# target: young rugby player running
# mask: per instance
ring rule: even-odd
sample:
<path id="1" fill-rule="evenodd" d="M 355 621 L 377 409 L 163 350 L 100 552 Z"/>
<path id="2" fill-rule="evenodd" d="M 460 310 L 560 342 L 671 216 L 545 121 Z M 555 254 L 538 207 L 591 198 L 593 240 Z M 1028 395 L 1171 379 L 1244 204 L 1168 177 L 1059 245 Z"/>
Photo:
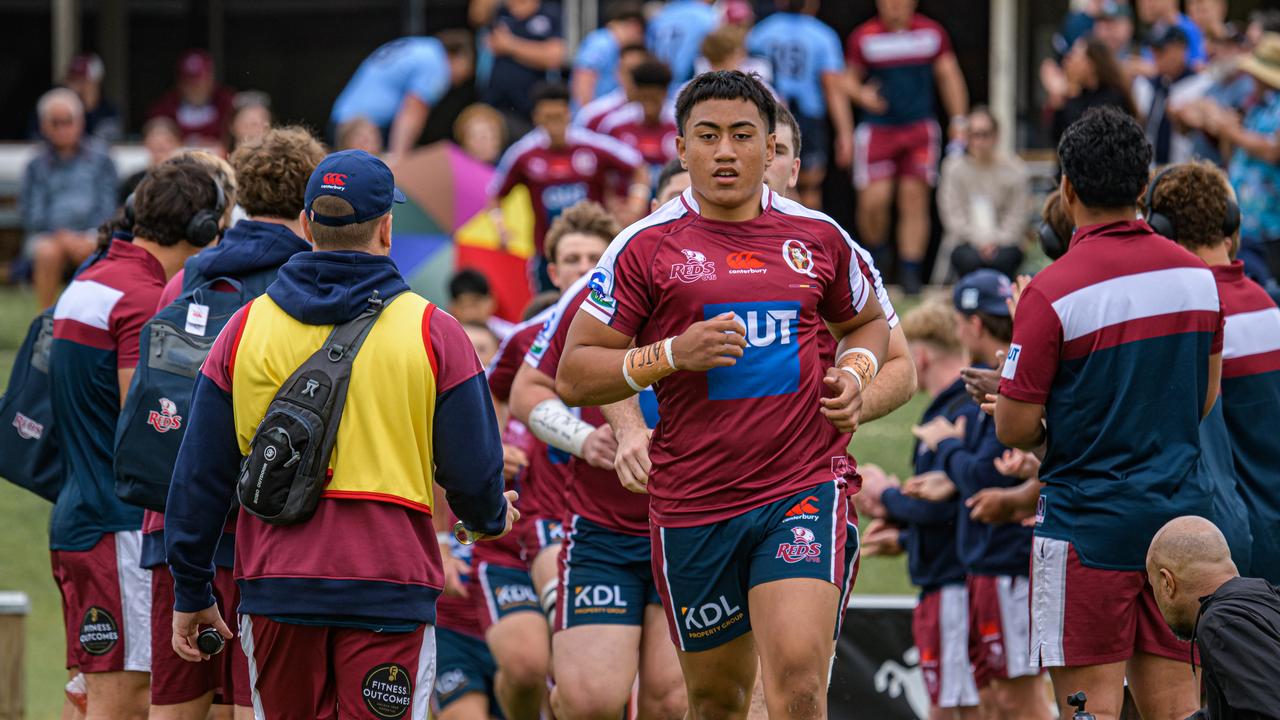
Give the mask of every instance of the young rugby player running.
<path id="1" fill-rule="evenodd" d="M 853 471 L 845 447 L 860 418 L 861 390 L 870 384 L 887 349 L 889 329 L 875 292 L 859 270 L 854 242 L 830 219 L 779 196 L 763 186 L 764 170 L 773 158 L 775 101 L 758 80 L 734 71 L 704 73 L 686 86 L 677 101 L 678 153 L 690 171 L 691 190 L 617 237 L 591 278 L 591 291 L 569 328 L 556 389 L 572 405 L 601 405 L 624 399 L 663 379 L 657 390 L 663 421 L 653 436 L 650 484 L 654 576 L 662 593 L 687 686 L 691 717 L 744 718 L 759 656 L 771 718 L 825 718 L 828 666 L 843 584 L 851 571 L 844 558 L 848 508 L 844 488 Z M 828 330 L 839 339 L 836 367 L 823 368 L 817 337 Z M 734 253 L 752 253 L 763 264 L 753 272 L 732 273 L 726 258 Z"/>

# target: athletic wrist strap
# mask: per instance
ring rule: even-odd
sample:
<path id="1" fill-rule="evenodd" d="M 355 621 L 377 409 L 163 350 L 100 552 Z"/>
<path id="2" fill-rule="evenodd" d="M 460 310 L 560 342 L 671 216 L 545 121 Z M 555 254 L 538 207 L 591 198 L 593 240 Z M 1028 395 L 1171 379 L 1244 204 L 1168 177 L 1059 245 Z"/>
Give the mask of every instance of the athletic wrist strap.
<path id="1" fill-rule="evenodd" d="M 588 436 L 595 430 L 594 426 L 581 420 L 558 398 L 551 398 L 538 403 L 530 414 L 528 426 L 536 437 L 551 446 L 582 458 L 582 448 Z"/>
<path id="2" fill-rule="evenodd" d="M 841 353 L 836 362 L 838 369 L 848 372 L 858 380 L 860 389 L 866 388 L 878 372 L 878 360 L 872 351 L 863 347 L 854 347 Z"/>
<path id="3" fill-rule="evenodd" d="M 642 347 L 630 349 L 625 355 L 622 369 L 624 379 L 632 390 L 638 393 L 676 371 L 672 345 L 674 340 L 674 336 Z"/>

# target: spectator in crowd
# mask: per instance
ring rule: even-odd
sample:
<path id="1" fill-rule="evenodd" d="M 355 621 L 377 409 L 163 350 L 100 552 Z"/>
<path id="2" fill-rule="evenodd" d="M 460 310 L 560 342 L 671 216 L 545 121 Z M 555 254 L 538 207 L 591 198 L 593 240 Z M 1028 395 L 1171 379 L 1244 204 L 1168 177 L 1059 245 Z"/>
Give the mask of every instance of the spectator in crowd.
<path id="1" fill-rule="evenodd" d="M 489 328 L 500 341 L 511 333 L 512 323 L 496 316 L 497 302 L 492 293 L 488 278 L 481 271 L 471 268 L 463 268 L 455 273 L 450 280 L 448 287 L 450 302 L 448 310 L 462 325 L 473 324 Z"/>
<path id="2" fill-rule="evenodd" d="M 1055 57 L 1064 56 L 1079 39 L 1090 35 L 1103 12 L 1104 0 L 1072 0 L 1069 5 L 1068 10 L 1057 32 L 1053 35 L 1051 42 Z"/>
<path id="3" fill-rule="evenodd" d="M 64 79 L 63 86 L 75 92 L 80 99 L 84 108 L 85 124 L 85 134 L 107 143 L 117 142 L 122 138 L 123 130 L 118 108 L 102 94 L 102 84 L 104 73 L 104 65 L 100 57 L 93 53 L 82 53 L 72 58 L 68 65 Z M 33 140 L 41 139 L 38 119 L 33 112 L 30 135 Z"/>
<path id="4" fill-rule="evenodd" d="M 1166 27 L 1151 43 L 1155 60 L 1156 74 L 1136 79 L 1134 87 L 1134 101 L 1139 114 L 1143 119 L 1148 140 L 1153 145 L 1153 164 L 1158 165 L 1181 162 L 1190 158 L 1192 144 L 1190 138 L 1174 126 L 1171 110 L 1198 98 L 1207 88 L 1210 78 L 1193 72 L 1189 64 L 1187 34 L 1176 25 Z"/>
<path id="5" fill-rule="evenodd" d="M 488 324 L 469 322 L 462 325 L 463 329 L 470 340 L 474 348 L 482 366 L 487 367 L 497 352 L 500 340 Z"/>
<path id="6" fill-rule="evenodd" d="M 705 36 L 719 25 L 719 17 L 709 0 L 671 0 L 651 19 L 646 31 L 646 43 L 650 50 L 671 69 L 673 76 L 671 95 L 694 75 L 694 64 Z"/>
<path id="7" fill-rule="evenodd" d="M 240 145 L 263 136 L 271 128 L 272 118 L 270 98 L 267 94 L 257 91 L 244 91 L 236 94 L 233 102 L 234 112 L 230 125 L 230 139 L 229 148 L 233 150 Z"/>
<path id="8" fill-rule="evenodd" d="M 551 222 L 564 210 L 587 198 L 604 204 L 610 187 L 607 176 L 612 173 L 631 178 L 619 221 L 633 222 L 645 214 L 650 196 L 649 173 L 641 155 L 634 149 L 611 137 L 580 128 L 570 127 L 569 93 L 563 85 L 545 84 L 532 92 L 536 128 L 506 150 L 488 187 L 492 208 L 496 209 L 501 201 L 516 185 L 523 184 L 529 189 L 535 219 L 534 238 L 537 255 L 532 259 L 531 276 L 535 290 L 551 289 L 551 282 L 545 271 L 544 240 Z"/>
<path id="9" fill-rule="evenodd" d="M 364 116 L 357 116 L 337 126 L 335 136 L 336 150 L 358 149 L 367 152 L 372 155 L 381 155 L 383 151 L 383 135 L 378 126 Z"/>
<path id="10" fill-rule="evenodd" d="M 213 58 L 207 51 L 190 49 L 181 56 L 176 69 L 177 79 L 175 87 L 155 102 L 146 114 L 148 118 L 164 116 L 172 119 L 179 128 L 184 145 L 221 147 L 225 140 L 233 110 L 234 93 L 228 88 L 219 84 L 216 79 Z"/>
<path id="11" fill-rule="evenodd" d="M 1280 684 L 1275 683 L 1275 668 L 1280 659 L 1280 590 L 1265 580 L 1240 576 L 1222 534 L 1212 523 L 1198 516 L 1183 516 L 1170 521 L 1154 536 L 1147 554 L 1146 572 L 1163 619 L 1177 636 L 1191 641 L 1198 650 L 1205 706 L 1188 720 L 1223 720 L 1274 717 L 1280 704 Z"/>
<path id="12" fill-rule="evenodd" d="M 1153 40 L 1162 37 L 1170 27 L 1177 27 L 1185 33 L 1188 55 L 1187 62 L 1194 69 L 1199 69 L 1207 61 L 1207 57 L 1203 33 L 1193 20 L 1179 11 L 1179 0 L 1135 0 L 1139 20 L 1149 28 L 1149 38 Z"/>
<path id="13" fill-rule="evenodd" d="M 474 71 L 474 50 L 470 34 L 464 31 L 447 31 L 435 37 L 404 37 L 383 44 L 364 60 L 335 101 L 330 118 L 335 139 L 337 127 L 358 117 L 365 117 L 379 128 L 390 159 L 394 160 L 406 153 L 415 145 L 425 126 L 429 113 L 451 87 L 470 80 Z"/>
<path id="14" fill-rule="evenodd" d="M 942 164 L 937 202 L 944 233 L 933 274 L 934 283 L 944 282 L 951 267 L 959 278 L 981 268 L 994 268 L 1012 279 L 1021 265 L 1029 204 L 1030 179 L 1025 165 L 1017 156 L 1008 156 L 998 148 L 999 125 L 987 108 L 979 107 L 970 112 L 967 127 L 966 153 L 948 156 Z"/>
<path id="15" fill-rule="evenodd" d="M 1237 32 L 1227 21 L 1228 9 L 1228 0 L 1186 0 L 1186 9 L 1187 15 L 1200 30 L 1206 42 L 1206 52 L 1212 58 L 1214 44 L 1228 38 Z"/>
<path id="16" fill-rule="evenodd" d="M 1221 139 L 1207 132 L 1206 126 L 1222 107 L 1242 114 L 1255 93 L 1256 86 L 1253 77 L 1239 68 L 1239 60 L 1249 51 L 1242 38 L 1230 38 L 1216 43 L 1217 50 L 1211 54 L 1211 62 L 1201 73 L 1207 86 L 1202 97 L 1169 107 L 1169 115 L 1177 125 L 1182 127 L 1190 141 L 1190 156 L 1207 160 L 1219 166 L 1225 166 Z"/>
<path id="17" fill-rule="evenodd" d="M 574 59 L 570 83 L 571 99 L 575 108 L 583 108 L 592 101 L 620 89 L 618 68 L 622 48 L 643 43 L 645 34 L 645 21 L 640 5 L 632 0 L 615 0 L 605 6 L 605 22 L 603 26 L 589 33 L 582 39 Z"/>
<path id="18" fill-rule="evenodd" d="M 1104 106 L 1115 106 L 1134 118 L 1138 115 L 1123 71 L 1110 48 L 1098 39 L 1078 40 L 1065 58 L 1061 70 L 1050 59 L 1041 64 L 1040 78 L 1048 97 L 1045 109 L 1051 114 L 1050 135 L 1052 142 L 1056 145 L 1066 128 L 1082 117 L 1089 108 Z"/>
<path id="19" fill-rule="evenodd" d="M 737 70 L 747 74 L 755 74 L 768 86 L 773 76 L 773 67 L 767 59 L 760 57 L 752 57 L 748 52 L 746 44 L 748 29 L 736 24 L 725 24 L 707 33 L 699 47 L 699 55 L 695 61 L 695 75 L 705 72 L 725 70 Z M 777 92 L 770 87 L 771 92 L 777 97 Z"/>
<path id="20" fill-rule="evenodd" d="M 465 108 L 455 121 L 453 128 L 453 140 L 472 158 L 488 165 L 496 165 L 506 143 L 506 126 L 500 113 L 491 107 L 482 103 L 476 103 Z"/>
<path id="21" fill-rule="evenodd" d="M 654 58 L 643 44 L 633 44 L 622 47 L 616 69 L 617 85 L 613 90 L 580 107 L 574 115 L 572 124 L 597 132 L 604 116 L 634 100 L 634 88 L 632 84 L 632 73 L 640 64 Z"/>
<path id="22" fill-rule="evenodd" d="M 1250 48 L 1255 47 L 1260 41 L 1263 35 L 1269 32 L 1280 32 L 1280 9 L 1255 10 L 1249 17 L 1249 21 L 1245 33 L 1245 42 Z"/>
<path id="23" fill-rule="evenodd" d="M 777 4 L 779 11 L 767 17 L 753 28 L 747 40 L 748 49 L 754 54 L 768 58 L 772 64 L 774 85 L 783 102 L 792 112 L 805 138 L 806 153 L 801 156 L 801 172 L 797 198 L 808 207 L 821 210 L 821 188 L 828 162 L 827 116 L 836 130 L 836 164 L 843 169 L 851 166 L 853 151 L 853 119 L 843 87 L 845 64 L 838 36 L 829 26 L 814 17 L 819 7 L 819 0 L 780 0 Z"/>
<path id="24" fill-rule="evenodd" d="M 857 225 L 860 237 L 877 256 L 877 265 L 885 268 L 891 207 L 897 207 L 898 280 L 908 295 L 920 292 L 922 267 L 928 245 L 930 188 L 935 184 L 940 151 L 934 101 L 935 86 L 950 120 L 949 136 L 955 138 L 962 131 L 969 100 L 966 85 L 947 33 L 938 23 L 915 12 L 916 0 L 877 0 L 877 16 L 855 29 L 847 41 L 848 89 L 855 103 L 863 109 L 862 123 L 855 137 L 854 181 L 858 191 Z"/>
<path id="25" fill-rule="evenodd" d="M 1210 118 L 1206 129 L 1235 147 L 1229 163 L 1229 174 L 1241 211 L 1241 257 L 1249 274 L 1263 284 L 1280 273 L 1280 178 L 1280 33 L 1268 33 L 1263 36 L 1251 54 L 1240 61 L 1240 67 L 1255 79 L 1258 85 L 1257 100 L 1242 120 L 1230 110 L 1217 112 Z"/>
<path id="26" fill-rule="evenodd" d="M 1134 33 L 1133 13 L 1130 5 L 1114 0 L 1105 0 L 1102 4 L 1102 9 L 1093 26 L 1092 37 L 1101 41 L 1110 48 L 1118 61 L 1125 62 L 1130 58 L 1133 50 L 1132 45 Z"/>
<path id="27" fill-rule="evenodd" d="M 530 89 L 548 79 L 550 73 L 558 71 L 565 62 L 566 51 L 559 5 L 541 0 L 505 0 L 487 35 L 487 46 L 494 56 L 484 97 L 488 104 L 526 123 L 530 121 L 533 106 Z"/>
<path id="28" fill-rule="evenodd" d="M 148 154 L 147 167 L 134 173 L 121 182 L 117 195 L 118 204 L 123 205 L 128 197 L 136 188 L 148 170 L 164 162 L 177 153 L 181 147 L 180 131 L 172 119 L 165 117 L 155 117 L 143 124 L 142 135 L 143 145 Z"/>
<path id="29" fill-rule="evenodd" d="M 231 227 L 240 219 L 246 216 L 243 209 L 238 207 L 239 193 L 238 182 L 234 168 L 222 155 L 200 149 L 182 151 L 175 155 L 175 159 L 194 163 L 210 174 L 222 189 L 224 200 L 224 213 L 219 224 L 222 230 Z"/>
<path id="30" fill-rule="evenodd" d="M 1198 706 L 1194 676 L 1185 668 L 1192 648 L 1176 639 L 1157 617 L 1150 587 L 1145 581 L 1143 550 L 1160 526 L 1175 516 L 1210 513 L 1210 495 L 1194 476 L 1200 445 L 1199 425 L 1216 401 L 1221 370 L 1222 314 L 1212 273 L 1201 259 L 1156 234 L 1136 217 L 1138 200 L 1148 183 L 1151 148 L 1137 122 L 1117 110 L 1099 107 L 1068 128 L 1058 146 L 1062 202 L 1077 229 L 1068 252 L 1032 279 L 1018 297 L 1012 346 L 1003 367 L 995 413 L 998 439 L 1014 449 L 1033 450 L 1048 442 L 1040 474 L 1043 482 L 1032 555 L 1032 659 L 1049 669 L 1062 714 L 1068 716 L 1067 694 L 1085 690 L 1092 711 L 1102 717 L 1117 717 L 1123 704 L 1125 677 L 1136 703 L 1147 717 L 1183 718 Z"/>
<path id="31" fill-rule="evenodd" d="M 673 110 L 665 102 L 672 72 L 658 59 L 652 59 L 638 65 L 632 72 L 632 82 L 634 101 L 606 115 L 599 124 L 599 132 L 608 135 L 637 150 L 648 165 L 651 177 L 656 177 L 667 162 L 676 158 L 676 143 L 677 129 Z"/>
<path id="32" fill-rule="evenodd" d="M 25 240 L 22 252 L 32 263 L 32 279 L 39 308 L 53 305 L 66 272 L 82 263 L 96 247 L 97 227 L 111 216 L 115 210 L 118 180 L 115 165 L 96 139 L 85 137 L 83 105 L 75 92 L 65 88 L 56 88 L 45 93 L 38 102 L 37 111 L 44 140 L 24 171 L 19 203 Z"/>

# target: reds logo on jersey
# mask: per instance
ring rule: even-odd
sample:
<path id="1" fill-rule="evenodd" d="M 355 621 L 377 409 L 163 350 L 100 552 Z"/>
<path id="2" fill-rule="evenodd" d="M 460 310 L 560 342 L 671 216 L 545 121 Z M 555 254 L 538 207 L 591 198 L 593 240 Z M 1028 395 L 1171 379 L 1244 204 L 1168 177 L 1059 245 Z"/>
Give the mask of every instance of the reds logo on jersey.
<path id="1" fill-rule="evenodd" d="M 781 543 L 778 548 L 776 557 L 781 559 L 790 564 L 805 561 L 817 563 L 820 559 L 822 544 L 814 542 L 815 538 L 813 531 L 806 527 L 792 527 L 793 543 Z"/>
<path id="2" fill-rule="evenodd" d="M 159 399 L 160 411 L 153 410 L 149 412 L 147 422 L 158 432 L 163 433 L 181 428 L 182 417 L 177 414 L 176 404 L 169 399 L 163 397 Z"/>
<path id="3" fill-rule="evenodd" d="M 687 262 L 682 264 L 676 263 L 671 266 L 671 278 L 680 280 L 685 283 L 690 283 L 700 280 L 706 280 L 710 281 L 716 279 L 716 272 L 715 263 L 707 260 L 704 254 L 695 250 L 681 249 Z"/>

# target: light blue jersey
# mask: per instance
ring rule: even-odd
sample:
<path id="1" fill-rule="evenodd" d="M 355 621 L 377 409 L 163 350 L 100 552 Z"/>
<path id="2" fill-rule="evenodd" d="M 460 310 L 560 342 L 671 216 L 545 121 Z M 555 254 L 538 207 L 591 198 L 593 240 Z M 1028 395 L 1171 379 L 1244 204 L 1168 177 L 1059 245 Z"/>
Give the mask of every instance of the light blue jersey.
<path id="1" fill-rule="evenodd" d="M 615 36 L 606 28 L 599 28 L 588 34 L 582 41 L 575 57 L 573 67 L 575 72 L 582 69 L 594 71 L 597 77 L 591 99 L 598 98 L 618 88 L 617 71 L 620 55 L 620 48 Z"/>
<path id="2" fill-rule="evenodd" d="M 411 94 L 429 105 L 435 105 L 451 86 L 448 57 L 440 41 L 431 37 L 406 37 L 391 41 L 381 46 L 362 62 L 335 102 L 331 116 L 333 123 L 339 124 L 362 115 L 385 130 L 390 126 L 406 95 Z"/>
<path id="3" fill-rule="evenodd" d="M 755 26 L 747 40 L 748 51 L 753 55 L 767 58 L 773 65 L 773 85 L 784 100 L 801 115 L 812 118 L 825 116 L 827 109 L 821 78 L 824 73 L 844 71 L 845 66 L 840 41 L 834 30 L 814 17 L 801 14 L 779 12 L 771 15 Z"/>
<path id="4" fill-rule="evenodd" d="M 705 36 L 718 25 L 719 18 L 712 6 L 701 0 L 673 0 L 652 19 L 647 28 L 646 43 L 651 52 L 670 67 L 673 74 L 672 93 L 693 76 L 694 62 L 700 54 L 700 46 Z"/>

